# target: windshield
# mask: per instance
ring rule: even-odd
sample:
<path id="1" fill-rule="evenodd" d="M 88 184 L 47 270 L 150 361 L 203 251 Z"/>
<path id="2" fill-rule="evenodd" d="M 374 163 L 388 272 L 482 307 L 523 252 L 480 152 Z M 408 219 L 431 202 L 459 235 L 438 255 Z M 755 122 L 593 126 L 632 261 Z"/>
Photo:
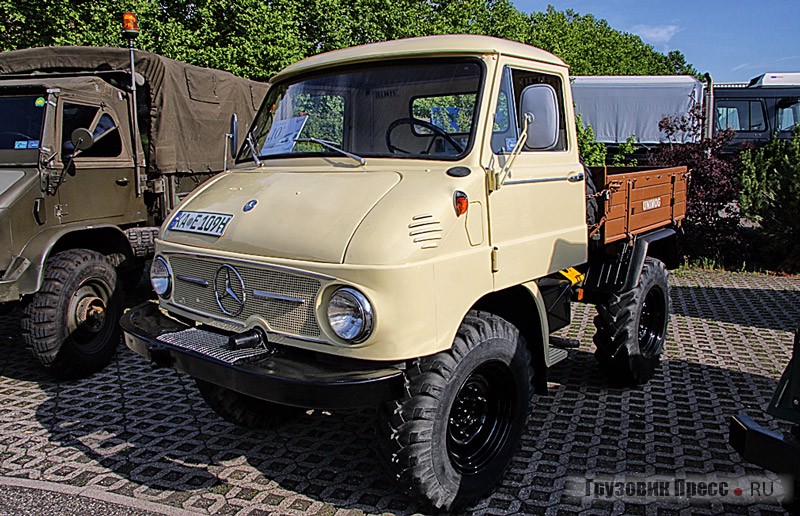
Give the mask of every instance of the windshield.
<path id="1" fill-rule="evenodd" d="M 363 157 L 402 157 L 440 159 L 456 159 L 469 151 L 473 139 L 484 66 L 478 59 L 455 59 L 451 58 L 369 64 L 354 69 L 297 78 L 278 84 L 270 89 L 252 130 L 252 146 L 246 142 L 240 153 L 240 160 L 253 160 L 255 154 L 259 161 L 276 157 L 321 155 L 345 157 L 348 152 L 354 160 Z"/>
<path id="2" fill-rule="evenodd" d="M 0 97 L 0 141 L 0 150 L 20 150 L 38 149 L 40 145 L 43 120 L 45 112 L 46 100 L 44 96 L 34 95 L 25 95 L 23 96 L 8 96 Z"/>

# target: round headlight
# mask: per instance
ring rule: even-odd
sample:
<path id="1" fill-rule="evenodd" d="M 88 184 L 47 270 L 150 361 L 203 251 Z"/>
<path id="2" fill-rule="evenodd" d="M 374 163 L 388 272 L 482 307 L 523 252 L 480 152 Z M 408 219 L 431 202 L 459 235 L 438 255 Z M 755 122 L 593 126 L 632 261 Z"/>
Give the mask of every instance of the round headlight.
<path id="1" fill-rule="evenodd" d="M 159 296 L 165 297 L 170 294 L 171 286 L 171 271 L 167 262 L 163 257 L 159 256 L 153 259 L 150 270 L 150 277 L 152 288 Z"/>
<path id="2" fill-rule="evenodd" d="M 336 335 L 345 340 L 356 343 L 366 340 L 372 332 L 373 324 L 373 313 L 371 305 L 364 295 L 354 289 L 346 287 L 337 290 L 333 293 L 328 304 L 327 313 L 329 325 Z"/>

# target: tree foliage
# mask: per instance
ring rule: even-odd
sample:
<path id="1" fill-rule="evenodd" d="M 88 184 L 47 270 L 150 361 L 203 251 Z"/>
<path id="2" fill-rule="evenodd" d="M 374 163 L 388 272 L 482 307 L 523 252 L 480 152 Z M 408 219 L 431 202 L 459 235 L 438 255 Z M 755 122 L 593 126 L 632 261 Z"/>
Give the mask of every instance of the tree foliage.
<path id="1" fill-rule="evenodd" d="M 225 69 L 242 76 L 264 80 L 290 63 L 313 54 L 359 44 L 434 34 L 462 33 L 490 35 L 532 44 L 554 53 L 570 65 L 572 74 L 650 74 L 697 73 L 679 52 L 659 53 L 637 36 L 615 30 L 604 20 L 570 11 L 558 11 L 551 6 L 544 12 L 525 14 L 516 9 L 509 0 L 400 0 L 389 2 L 374 0 L 202 0 L 187 3 L 174 0 L 52 0 L 35 3 L 30 0 L 0 0 L 0 50 L 56 45 L 123 46 L 119 25 L 122 11 L 134 11 L 139 17 L 142 33 L 136 44 L 139 48 L 195 64 Z"/>

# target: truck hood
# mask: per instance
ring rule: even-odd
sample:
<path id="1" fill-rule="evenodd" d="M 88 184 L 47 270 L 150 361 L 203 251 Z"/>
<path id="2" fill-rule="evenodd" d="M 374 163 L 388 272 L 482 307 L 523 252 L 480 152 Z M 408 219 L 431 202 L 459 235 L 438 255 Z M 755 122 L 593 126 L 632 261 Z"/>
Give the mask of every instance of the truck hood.
<path id="1" fill-rule="evenodd" d="M 249 171 L 232 173 L 218 179 L 211 188 L 205 188 L 186 201 L 169 220 L 187 211 L 217 214 L 233 215 L 223 234 L 216 236 L 169 229 L 170 221 L 162 228 L 162 237 L 166 241 L 222 251 L 270 257 L 342 264 L 347 246 L 359 225 L 373 207 L 402 179 L 397 172 L 273 172 Z"/>
<path id="2" fill-rule="evenodd" d="M 23 178 L 25 174 L 22 170 L 12 169 L 0 169 L 0 197 L 18 181 Z"/>

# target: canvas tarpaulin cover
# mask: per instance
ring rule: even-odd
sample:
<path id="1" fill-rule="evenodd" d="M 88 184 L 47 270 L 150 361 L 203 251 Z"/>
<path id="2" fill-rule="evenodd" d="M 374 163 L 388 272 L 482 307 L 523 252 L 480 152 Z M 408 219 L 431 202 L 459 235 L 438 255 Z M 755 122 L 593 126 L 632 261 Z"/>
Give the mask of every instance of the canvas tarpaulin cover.
<path id="1" fill-rule="evenodd" d="M 632 134 L 638 143 L 647 144 L 657 144 L 665 141 L 665 135 L 659 131 L 659 121 L 666 116 L 686 115 L 693 106 L 702 102 L 703 83 L 691 76 L 579 76 L 573 78 L 572 88 L 576 114 L 580 114 L 583 123 L 593 128 L 597 141 L 612 144 L 624 143 Z M 682 144 L 687 139 L 686 135 L 679 133 L 676 137 Z"/>
<path id="2" fill-rule="evenodd" d="M 226 143 L 225 134 L 229 132 L 231 115 L 236 113 L 239 118 L 239 129 L 242 133 L 248 128 L 266 91 L 267 85 L 238 77 L 228 72 L 200 67 L 176 61 L 148 52 L 136 51 L 135 71 L 144 77 L 147 85 L 138 88 L 138 94 L 147 106 L 150 115 L 144 119 L 142 131 L 149 134 L 149 155 L 148 170 L 164 173 L 187 172 L 197 173 L 222 170 Z M 130 71 L 129 50 L 120 48 L 88 47 L 67 47 L 34 48 L 0 53 L 0 74 L 51 73 L 67 73 L 118 70 Z"/>

